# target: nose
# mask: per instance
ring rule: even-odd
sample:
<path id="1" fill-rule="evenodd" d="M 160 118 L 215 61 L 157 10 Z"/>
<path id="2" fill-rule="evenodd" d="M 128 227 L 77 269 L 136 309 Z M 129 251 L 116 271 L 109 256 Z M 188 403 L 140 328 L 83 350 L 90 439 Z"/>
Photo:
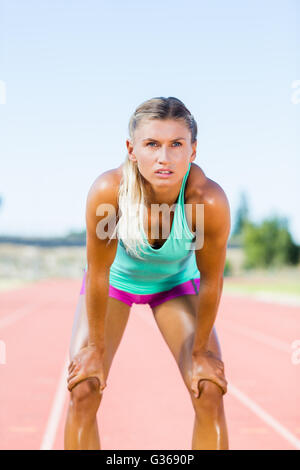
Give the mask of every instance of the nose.
<path id="1" fill-rule="evenodd" d="M 158 162 L 161 163 L 165 163 L 169 162 L 168 152 L 167 148 L 166 148 L 162 146 L 162 147 L 158 155 Z"/>

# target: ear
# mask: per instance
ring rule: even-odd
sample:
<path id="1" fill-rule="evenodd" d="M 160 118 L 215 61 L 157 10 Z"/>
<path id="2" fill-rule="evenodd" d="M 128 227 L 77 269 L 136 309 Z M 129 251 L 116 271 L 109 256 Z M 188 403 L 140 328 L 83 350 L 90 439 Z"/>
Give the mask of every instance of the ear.
<path id="1" fill-rule="evenodd" d="M 127 138 L 126 143 L 128 154 L 128 156 L 131 161 L 135 162 L 137 161 L 135 155 L 133 153 L 133 146 L 132 142 L 128 139 Z"/>
<path id="2" fill-rule="evenodd" d="M 196 156 L 197 143 L 197 139 L 192 145 L 192 151 L 191 158 L 191 162 L 195 160 Z"/>

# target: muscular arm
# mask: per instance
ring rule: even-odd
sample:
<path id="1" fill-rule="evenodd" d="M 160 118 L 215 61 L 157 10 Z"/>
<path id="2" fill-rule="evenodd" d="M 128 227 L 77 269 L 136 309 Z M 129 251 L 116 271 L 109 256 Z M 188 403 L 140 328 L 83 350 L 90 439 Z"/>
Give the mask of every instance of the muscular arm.
<path id="1" fill-rule="evenodd" d="M 117 212 L 116 180 L 111 172 L 106 172 L 98 177 L 92 186 L 88 194 L 86 205 L 87 259 L 88 267 L 86 277 L 86 305 L 88 321 L 88 344 L 94 346 L 100 350 L 104 350 L 104 329 L 109 290 L 109 279 L 110 267 L 114 260 L 116 254 L 118 239 L 114 238 L 108 243 L 109 239 L 103 236 L 103 227 L 106 231 L 116 223 L 115 217 Z M 104 211 L 104 205 L 109 205 L 110 211 Z M 105 225 L 104 220 L 110 225 Z"/>
<path id="2" fill-rule="evenodd" d="M 198 304 L 197 319 L 194 343 L 193 348 L 193 354 L 207 348 L 208 340 L 214 324 L 222 292 L 223 282 L 223 276 L 226 258 L 227 243 L 230 230 L 230 207 L 226 196 L 222 188 L 216 183 L 209 179 L 209 186 L 204 197 L 201 191 L 196 198 L 196 202 L 204 204 L 204 243 L 201 249 L 196 249 L 195 253 L 197 265 L 201 275 L 200 286 L 198 296 L 199 303 Z M 197 227 L 195 220 L 196 232 L 203 230 L 203 227 Z"/>

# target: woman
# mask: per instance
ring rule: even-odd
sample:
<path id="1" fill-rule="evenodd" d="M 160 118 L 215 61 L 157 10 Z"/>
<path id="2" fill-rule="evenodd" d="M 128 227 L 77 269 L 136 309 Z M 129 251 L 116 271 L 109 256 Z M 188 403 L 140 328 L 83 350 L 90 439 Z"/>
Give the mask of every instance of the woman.
<path id="1" fill-rule="evenodd" d="M 195 413 L 192 449 L 228 449 L 228 439 L 223 400 L 227 387 L 219 342 L 214 325 L 222 291 L 227 242 L 230 230 L 230 209 L 226 195 L 220 186 L 206 176 L 201 168 L 195 164 L 197 140 L 197 125 L 192 115 L 181 101 L 173 97 L 149 99 L 139 106 L 130 119 L 126 161 L 120 167 L 104 172 L 94 182 L 88 194 L 86 208 L 87 250 L 87 269 L 84 277 L 72 333 L 68 382 L 70 401 L 65 429 L 65 449 L 101 449 L 96 417 L 111 364 L 125 329 L 132 303 L 148 303 L 164 339 L 176 361 L 191 398 Z M 157 214 L 157 207 L 164 207 L 163 211 Z"/>

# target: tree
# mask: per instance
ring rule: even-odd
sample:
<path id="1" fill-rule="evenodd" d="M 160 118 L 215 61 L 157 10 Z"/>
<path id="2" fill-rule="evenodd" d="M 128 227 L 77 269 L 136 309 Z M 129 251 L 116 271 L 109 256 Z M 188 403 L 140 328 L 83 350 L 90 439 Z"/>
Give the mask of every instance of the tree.
<path id="1" fill-rule="evenodd" d="M 235 223 L 232 235 L 235 236 L 241 235 L 242 232 L 244 227 L 245 223 L 247 223 L 249 219 L 249 210 L 246 192 L 242 191 L 240 195 L 240 202 L 236 212 L 235 219 Z"/>
<path id="2" fill-rule="evenodd" d="M 288 226 L 288 220 L 284 217 L 273 216 L 264 220 L 259 224 L 255 224 L 251 222 L 246 223 L 243 230 L 243 244 L 245 255 L 245 261 L 244 268 L 260 267 L 265 268 L 271 266 L 281 266 L 287 264 L 297 264 L 299 260 L 300 247 L 293 242 Z"/>

